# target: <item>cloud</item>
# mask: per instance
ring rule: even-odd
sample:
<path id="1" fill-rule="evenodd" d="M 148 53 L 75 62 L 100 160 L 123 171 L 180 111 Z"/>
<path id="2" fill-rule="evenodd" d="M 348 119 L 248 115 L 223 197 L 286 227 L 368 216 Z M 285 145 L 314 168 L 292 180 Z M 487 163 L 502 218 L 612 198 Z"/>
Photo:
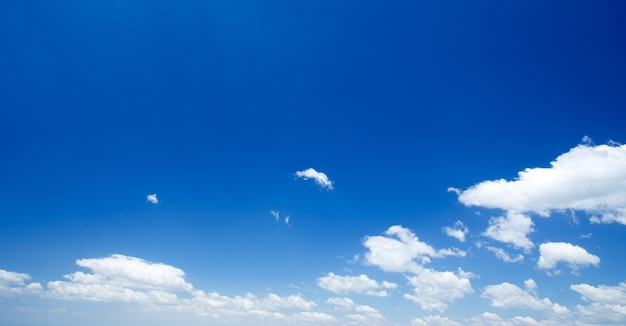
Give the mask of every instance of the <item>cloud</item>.
<path id="1" fill-rule="evenodd" d="M 545 216 L 556 210 L 581 210 L 594 215 L 590 221 L 598 223 L 608 223 L 617 222 L 626 225 L 626 145 L 613 144 L 593 146 L 588 137 L 584 143 L 559 156 L 546 168 L 528 168 L 518 173 L 518 177 L 511 181 L 503 179 L 481 182 L 463 191 L 457 191 L 459 201 L 468 206 L 476 206 L 501 209 L 512 212 L 532 212 Z"/>
<path id="2" fill-rule="evenodd" d="M 490 285 L 485 288 L 481 297 L 491 300 L 491 306 L 501 308 L 522 308 L 534 310 L 550 310 L 556 313 L 564 313 L 568 311 L 566 307 L 551 302 L 548 298 L 540 299 L 535 295 L 536 287 L 536 283 L 531 279 L 525 281 L 526 291 L 517 286 L 506 282 L 496 285 Z"/>
<path id="3" fill-rule="evenodd" d="M 533 227 L 533 223 L 530 217 L 519 213 L 508 212 L 505 216 L 501 217 L 491 218 L 489 222 L 489 226 L 483 235 L 501 242 L 511 244 L 517 248 L 521 248 L 528 251 L 535 246 L 526 235 L 534 231 Z"/>
<path id="4" fill-rule="evenodd" d="M 0 296 L 10 296 L 17 295 L 21 294 L 38 293 L 42 288 L 41 284 L 37 283 L 30 283 L 28 284 L 25 282 L 31 279 L 30 275 L 22 273 L 18 273 L 4 270 L 0 269 Z"/>
<path id="5" fill-rule="evenodd" d="M 149 202 L 153 204 L 158 205 L 159 201 L 158 197 L 157 199 L 157 194 L 148 194 L 146 198 L 148 202 Z"/>
<path id="6" fill-rule="evenodd" d="M 364 305 L 359 305 L 354 303 L 353 300 L 347 297 L 340 298 L 336 297 L 334 298 L 330 298 L 325 302 L 327 303 L 335 305 L 336 310 L 347 312 L 355 312 L 353 313 L 349 313 L 345 315 L 348 320 L 350 320 L 350 324 L 356 323 L 359 324 L 370 325 L 379 323 L 385 320 L 384 316 L 379 313 L 376 309 L 370 306 Z"/>
<path id="7" fill-rule="evenodd" d="M 581 314 L 584 319 L 593 324 L 613 323 L 617 324 L 623 321 L 626 316 L 626 282 L 622 282 L 615 286 L 611 286 L 601 285 L 596 287 L 588 284 L 574 284 L 570 286 L 570 289 L 580 294 L 584 300 L 590 303 L 588 306 L 577 305 L 577 309 Z"/>
<path id="8" fill-rule="evenodd" d="M 366 264 L 376 266 L 387 272 L 419 272 L 421 269 L 420 264 L 430 262 L 430 257 L 439 258 L 446 256 L 463 256 L 467 253 L 456 248 L 436 250 L 431 246 L 426 243 L 420 241 L 416 235 L 410 230 L 399 225 L 389 227 L 384 233 L 384 236 L 368 236 L 364 238 L 363 245 L 370 250 L 364 256 Z M 420 263 L 416 262 L 416 258 L 420 260 Z"/>
<path id="9" fill-rule="evenodd" d="M 438 315 L 431 315 L 421 318 L 416 318 L 411 321 L 411 325 L 416 326 L 461 326 L 461 324 L 446 317 L 442 317 Z"/>
<path id="10" fill-rule="evenodd" d="M 306 180 L 313 179 L 319 186 L 328 190 L 333 190 L 333 183 L 324 172 L 319 172 L 312 168 L 307 169 L 302 171 L 295 172 L 295 177 L 302 178 Z"/>
<path id="11" fill-rule="evenodd" d="M 327 276 L 321 277 L 317 280 L 318 286 L 329 291 L 340 294 L 345 294 L 351 292 L 375 296 L 384 297 L 388 296 L 387 289 L 395 289 L 398 285 L 391 282 L 383 281 L 381 284 L 364 274 L 357 276 L 342 276 L 332 273 L 328 273 Z"/>
<path id="12" fill-rule="evenodd" d="M 456 221 L 453 227 L 445 227 L 442 229 L 444 233 L 451 237 L 455 238 L 461 242 L 465 242 L 466 236 L 469 231 L 469 229 L 464 225 L 462 221 L 458 220 L 459 221 Z"/>
<path id="13" fill-rule="evenodd" d="M 270 210 L 270 212 L 277 222 L 279 219 L 279 213 L 278 211 Z"/>
<path id="14" fill-rule="evenodd" d="M 497 258 L 505 262 L 510 263 L 514 263 L 519 262 L 524 260 L 524 256 L 520 254 L 514 258 L 511 257 L 506 251 L 501 248 L 494 247 L 490 246 L 486 247 L 486 249 L 494 253 Z"/>
<path id="15" fill-rule="evenodd" d="M 591 265 L 597 266 L 600 262 L 600 258 L 587 252 L 586 250 L 578 246 L 563 242 L 549 242 L 541 244 L 539 248 L 540 254 L 537 267 L 541 269 L 554 269 L 559 262 L 565 262 L 574 272 L 580 267 Z"/>
<path id="16" fill-rule="evenodd" d="M 470 279 L 474 275 L 459 269 L 456 273 L 448 271 L 442 272 L 429 269 L 425 269 L 413 276 L 407 276 L 407 279 L 414 288 L 414 294 L 405 294 L 404 297 L 419 304 L 424 311 L 437 310 L 442 311 L 447 308 L 447 304 L 461 298 L 466 295 L 473 292 Z"/>

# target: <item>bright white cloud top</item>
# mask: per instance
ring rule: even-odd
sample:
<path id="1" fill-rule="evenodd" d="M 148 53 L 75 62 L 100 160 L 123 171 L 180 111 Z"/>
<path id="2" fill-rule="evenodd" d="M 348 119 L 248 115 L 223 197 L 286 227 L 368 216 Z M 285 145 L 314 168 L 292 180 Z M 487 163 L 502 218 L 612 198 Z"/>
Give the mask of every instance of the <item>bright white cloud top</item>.
<path id="1" fill-rule="evenodd" d="M 312 168 L 308 168 L 308 169 L 300 171 L 296 171 L 294 175 L 298 178 L 303 178 L 304 180 L 313 179 L 321 188 L 329 190 L 333 190 L 333 183 L 324 172 L 319 172 Z"/>
<path id="2" fill-rule="evenodd" d="M 616 223 L 626 224 L 626 146 L 612 142 L 606 145 L 592 146 L 588 137 L 584 137 L 585 143 L 573 148 L 566 153 L 559 156 L 546 168 L 528 168 L 518 173 L 518 177 L 510 182 L 504 179 L 481 182 L 465 190 L 459 192 L 459 201 L 466 205 L 500 209 L 512 212 L 531 212 L 547 217 L 552 211 L 569 209 L 583 211 L 594 215 L 590 221 L 600 223 Z M 523 247 L 529 247 L 526 243 Z"/>
<path id="3" fill-rule="evenodd" d="M 159 201 L 157 194 L 148 194 L 146 198 L 147 201 L 153 204 L 158 205 Z"/>
<path id="4" fill-rule="evenodd" d="M 591 265 L 596 266 L 600 263 L 600 258 L 587 252 L 586 250 L 576 245 L 562 242 L 550 242 L 541 244 L 539 248 L 540 256 L 537 265 L 538 268 L 543 269 L 554 269 L 560 261 L 568 265 L 572 270 L 576 271 L 579 267 L 583 267 Z"/>

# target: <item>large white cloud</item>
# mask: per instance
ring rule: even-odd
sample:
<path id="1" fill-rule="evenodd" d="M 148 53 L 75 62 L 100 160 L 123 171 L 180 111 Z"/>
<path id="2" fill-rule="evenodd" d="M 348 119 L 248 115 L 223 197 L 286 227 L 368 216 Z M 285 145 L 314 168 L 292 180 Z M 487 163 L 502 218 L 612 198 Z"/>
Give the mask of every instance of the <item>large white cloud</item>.
<path id="1" fill-rule="evenodd" d="M 305 180 L 312 179 L 320 186 L 328 190 L 333 190 L 333 183 L 324 172 L 319 172 L 312 168 L 308 168 L 308 169 L 300 171 L 295 171 L 295 176 L 299 178 L 304 178 Z"/>
<path id="2" fill-rule="evenodd" d="M 430 269 L 425 269 L 413 276 L 407 276 L 409 282 L 414 288 L 414 293 L 410 294 L 405 294 L 404 297 L 417 303 L 421 306 L 424 311 L 437 310 L 442 311 L 447 308 L 449 303 L 461 298 L 466 295 L 473 292 L 470 280 L 473 275 L 460 269 L 456 273 L 448 271 L 441 272 Z"/>
<path id="3" fill-rule="evenodd" d="M 532 219 L 529 217 L 520 213 L 508 212 L 506 216 L 493 218 L 489 222 L 489 226 L 483 235 L 493 239 L 504 243 L 511 244 L 517 248 L 521 248 L 527 251 L 534 247 L 533 242 L 527 237 L 529 233 L 534 232 Z"/>
<path id="4" fill-rule="evenodd" d="M 626 225 L 626 145 L 613 144 L 593 146 L 587 143 L 573 148 L 558 157 L 546 168 L 528 168 L 520 172 L 515 180 L 508 181 L 504 179 L 481 182 L 463 191 L 457 190 L 459 201 L 468 206 L 476 206 L 501 209 L 514 212 L 533 212 L 543 215 L 549 215 L 550 211 L 567 209 L 580 210 L 596 215 L 592 222 L 618 222 Z"/>
<path id="5" fill-rule="evenodd" d="M 387 296 L 388 294 L 386 290 L 396 288 L 397 284 L 390 282 L 384 281 L 380 283 L 375 280 L 371 279 L 366 275 L 362 274 L 358 276 L 342 276 L 332 273 L 328 273 L 325 277 L 320 277 L 317 281 L 318 286 L 329 291 L 340 294 L 345 294 L 351 292 L 383 297 Z"/>
<path id="6" fill-rule="evenodd" d="M 541 269 L 552 269 L 556 267 L 559 262 L 566 263 L 574 272 L 580 267 L 591 265 L 597 266 L 600 262 L 600 258 L 587 252 L 586 250 L 581 247 L 569 243 L 561 242 L 549 242 L 541 244 L 539 248 L 540 254 L 537 266 Z"/>
<path id="7" fill-rule="evenodd" d="M 540 299 L 535 295 L 536 283 L 532 280 L 528 280 L 524 283 L 527 289 L 525 290 L 513 284 L 506 282 L 496 285 L 490 285 L 486 287 L 483 292 L 482 297 L 490 300 L 493 307 L 506 308 L 522 308 L 534 310 L 550 310 L 556 313 L 564 313 L 568 311 L 567 308 L 552 302 L 548 298 Z"/>
<path id="8" fill-rule="evenodd" d="M 430 257 L 440 258 L 446 256 L 464 256 L 466 253 L 455 248 L 437 250 L 426 243 L 421 241 L 412 231 L 399 225 L 394 225 L 384 232 L 384 236 L 367 236 L 362 244 L 370 250 L 365 255 L 365 263 L 376 266 L 387 272 L 419 272 L 421 269 L 421 264 L 430 262 Z"/>

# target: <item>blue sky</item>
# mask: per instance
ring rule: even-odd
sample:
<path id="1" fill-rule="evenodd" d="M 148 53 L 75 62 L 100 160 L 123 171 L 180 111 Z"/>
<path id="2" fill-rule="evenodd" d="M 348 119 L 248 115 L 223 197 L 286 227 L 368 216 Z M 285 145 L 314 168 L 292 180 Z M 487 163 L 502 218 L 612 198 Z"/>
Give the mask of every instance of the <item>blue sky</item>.
<path id="1" fill-rule="evenodd" d="M 433 1 L 290 2 L 286 1 L 117 1 L 25 1 L 0 3 L 0 151 L 0 324 L 23 325 L 167 325 L 183 321 L 190 325 L 354 325 L 499 325 L 624 324 L 626 320 L 626 271 L 622 263 L 626 228 L 626 116 L 625 5 L 617 1 L 541 1 L 468 3 Z"/>

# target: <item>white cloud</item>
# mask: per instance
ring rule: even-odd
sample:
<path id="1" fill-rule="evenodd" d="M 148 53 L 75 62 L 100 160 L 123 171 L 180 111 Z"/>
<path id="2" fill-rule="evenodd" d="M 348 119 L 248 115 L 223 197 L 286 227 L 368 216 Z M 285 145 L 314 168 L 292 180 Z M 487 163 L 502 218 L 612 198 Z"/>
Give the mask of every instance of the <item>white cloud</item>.
<path id="1" fill-rule="evenodd" d="M 421 306 L 423 310 L 437 310 L 442 311 L 447 308 L 447 304 L 461 298 L 466 295 L 473 292 L 470 280 L 473 275 L 460 269 L 455 273 L 448 271 L 442 272 L 429 269 L 425 269 L 413 276 L 407 276 L 408 281 L 414 288 L 414 294 L 405 294 L 404 297 L 417 303 Z"/>
<path id="2" fill-rule="evenodd" d="M 519 172 L 516 180 L 508 181 L 504 179 L 482 182 L 460 192 L 458 199 L 465 205 L 501 209 L 514 212 L 533 212 L 546 216 L 555 210 L 581 210 L 597 216 L 591 222 L 606 223 L 616 222 L 626 224 L 626 145 L 614 144 L 593 146 L 588 138 L 584 144 L 575 147 L 555 159 L 548 168 L 529 168 Z"/>
<path id="3" fill-rule="evenodd" d="M 388 295 L 386 289 L 396 289 L 397 284 L 385 281 L 380 283 L 375 280 L 371 279 L 366 275 L 362 274 L 358 276 L 342 276 L 332 273 L 328 273 L 327 276 L 321 277 L 317 280 L 317 284 L 322 288 L 335 293 L 344 294 L 351 292 L 364 294 L 368 295 L 384 297 Z"/>
<path id="4" fill-rule="evenodd" d="M 461 242 L 465 242 L 466 236 L 469 231 L 469 229 L 464 225 L 462 221 L 458 220 L 459 221 L 456 221 L 453 227 L 444 227 L 443 229 L 444 233 L 451 237 L 455 238 Z"/>
<path id="5" fill-rule="evenodd" d="M 381 315 L 377 310 L 370 306 L 364 305 L 359 305 L 354 303 L 353 300 L 347 297 L 340 298 L 329 298 L 325 303 L 333 304 L 337 310 L 348 312 L 356 312 L 354 313 L 350 313 L 345 315 L 347 319 L 354 323 L 370 325 L 378 323 L 385 320 L 384 316 Z"/>
<path id="6" fill-rule="evenodd" d="M 37 283 L 32 283 L 26 284 L 26 280 L 27 281 L 31 279 L 30 275 L 22 273 L 18 273 L 4 270 L 0 269 L 0 296 L 11 296 L 21 294 L 31 294 L 38 293 L 42 288 L 41 284 Z"/>
<path id="7" fill-rule="evenodd" d="M 554 269 L 559 262 L 564 262 L 575 272 L 579 267 L 591 265 L 597 266 L 600 262 L 600 258 L 587 252 L 586 250 L 578 246 L 563 242 L 549 242 L 541 244 L 539 248 L 540 254 L 537 266 L 541 269 Z"/>
<path id="8" fill-rule="evenodd" d="M 279 213 L 278 211 L 270 210 L 270 212 L 277 222 L 279 219 Z"/>
<path id="9" fill-rule="evenodd" d="M 622 282 L 615 286 L 605 286 L 607 285 L 594 286 L 586 284 L 575 284 L 570 286 L 570 289 L 580 294 L 584 300 L 590 303 L 588 306 L 577 305 L 577 309 L 585 320 L 593 324 L 618 324 L 626 318 L 626 282 Z"/>
<path id="10" fill-rule="evenodd" d="M 460 326 L 461 324 L 446 317 L 442 317 L 438 315 L 431 315 L 421 318 L 416 318 L 411 321 L 411 325 L 416 326 Z"/>
<path id="11" fill-rule="evenodd" d="M 148 194 L 146 198 L 148 202 L 149 202 L 156 205 L 159 203 L 159 199 L 157 198 L 157 194 Z"/>
<path id="12" fill-rule="evenodd" d="M 335 318 L 332 316 L 324 313 L 318 312 L 312 312 L 304 311 L 306 312 L 301 312 L 294 314 L 294 316 L 297 320 L 301 320 L 309 322 L 321 322 L 326 323 L 335 321 Z"/>
<path id="13" fill-rule="evenodd" d="M 487 246 L 486 249 L 494 253 L 497 258 L 505 262 L 510 263 L 514 263 L 519 262 L 524 260 L 524 256 L 520 254 L 519 254 L 514 258 L 511 257 L 504 249 L 490 246 Z"/>
<path id="14" fill-rule="evenodd" d="M 490 285 L 485 288 L 483 292 L 482 297 L 490 300 L 493 307 L 506 308 L 522 308 L 534 310 L 550 310 L 556 313 L 563 313 L 567 312 L 567 308 L 552 302 L 547 298 L 539 299 L 536 295 L 536 283 L 531 279 L 525 280 L 525 286 L 528 290 L 524 290 L 517 286 L 506 282 L 496 285 Z"/>
<path id="15" fill-rule="evenodd" d="M 491 218 L 489 222 L 490 226 L 486 230 L 483 235 L 501 242 L 511 244 L 517 248 L 521 248 L 527 251 L 534 247 L 534 245 L 527 235 L 534 231 L 531 218 L 520 213 L 508 212 L 506 216 L 494 218 Z"/>
<path id="16" fill-rule="evenodd" d="M 456 249 L 446 249 L 436 250 L 431 246 L 426 243 L 420 241 L 416 235 L 410 230 L 399 225 L 394 225 L 384 232 L 385 236 L 367 236 L 362 244 L 370 250 L 365 255 L 365 260 L 366 264 L 373 265 L 378 267 L 387 272 L 411 272 L 418 273 L 421 269 L 421 263 L 426 263 L 430 261 L 429 257 L 434 257 L 438 258 L 446 256 L 464 256 L 466 252 Z M 420 265 L 414 260 L 421 259 Z"/>
<path id="17" fill-rule="evenodd" d="M 305 169 L 307 170 L 299 171 L 295 172 L 295 177 L 306 179 L 304 180 L 312 179 L 320 186 L 328 190 L 333 190 L 333 183 L 324 172 L 319 172 L 312 168 Z"/>

